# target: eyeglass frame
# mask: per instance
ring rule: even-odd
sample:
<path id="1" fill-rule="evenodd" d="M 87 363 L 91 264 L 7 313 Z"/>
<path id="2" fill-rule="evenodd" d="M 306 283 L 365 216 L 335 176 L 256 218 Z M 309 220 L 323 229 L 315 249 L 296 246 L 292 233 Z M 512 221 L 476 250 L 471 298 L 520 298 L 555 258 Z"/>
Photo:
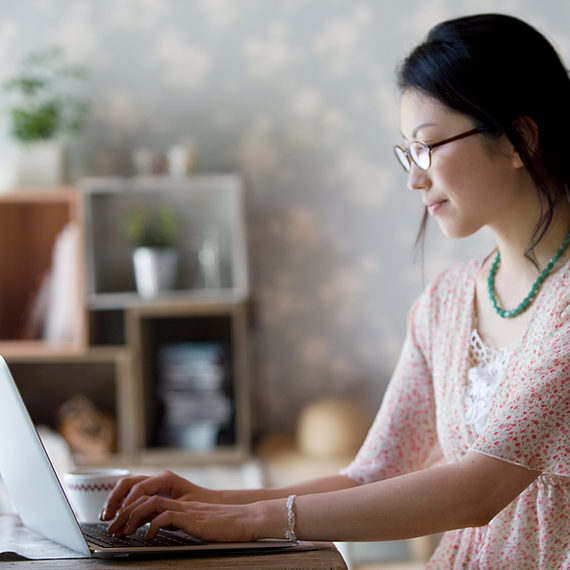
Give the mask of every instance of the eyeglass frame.
<path id="1" fill-rule="evenodd" d="M 399 162 L 406 172 L 410 173 L 412 163 L 416 165 L 421 171 L 427 171 L 431 166 L 431 153 L 433 149 L 448 143 L 456 141 L 481 132 L 485 130 L 483 127 L 478 127 L 465 132 L 432 144 L 428 144 L 422 141 L 415 140 L 410 142 L 408 146 L 404 149 L 398 145 L 394 145 L 394 151 Z M 414 160 L 409 151 L 410 147 L 415 144 L 419 144 L 428 151 L 428 165 L 424 168 Z M 406 164 L 403 160 L 405 156 Z"/>

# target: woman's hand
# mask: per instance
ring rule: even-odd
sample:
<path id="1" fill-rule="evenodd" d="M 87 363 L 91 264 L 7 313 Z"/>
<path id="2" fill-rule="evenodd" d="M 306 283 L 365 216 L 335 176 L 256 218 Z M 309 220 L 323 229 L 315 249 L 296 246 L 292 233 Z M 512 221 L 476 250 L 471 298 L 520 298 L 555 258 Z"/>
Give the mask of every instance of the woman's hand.
<path id="1" fill-rule="evenodd" d="M 244 505 L 222 505 L 185 500 L 177 500 L 157 495 L 142 496 L 120 510 L 115 521 L 109 526 L 108 531 L 115 536 L 121 536 L 131 534 L 142 525 L 149 523 L 149 528 L 145 536 L 146 540 L 152 540 L 160 529 L 179 529 L 194 537 L 207 541 L 220 542 L 239 542 L 255 540 L 261 537 L 261 533 L 253 529 L 264 527 L 256 524 L 260 519 L 260 514 L 263 510 L 259 503 Z"/>
<path id="2" fill-rule="evenodd" d="M 116 515 L 143 497 L 149 498 L 155 496 L 175 500 L 198 501 L 204 503 L 217 503 L 216 492 L 195 485 L 183 478 L 169 471 L 165 471 L 155 476 L 137 476 L 125 477 L 118 482 L 109 496 L 101 512 L 100 518 L 104 521 L 112 520 Z"/>

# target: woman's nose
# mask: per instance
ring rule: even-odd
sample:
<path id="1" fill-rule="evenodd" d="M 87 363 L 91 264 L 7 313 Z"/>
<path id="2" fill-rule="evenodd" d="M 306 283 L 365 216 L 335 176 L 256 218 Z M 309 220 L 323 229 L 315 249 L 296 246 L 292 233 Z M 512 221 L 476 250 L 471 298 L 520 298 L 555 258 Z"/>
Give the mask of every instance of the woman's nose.
<path id="1" fill-rule="evenodd" d="M 407 185 L 410 190 L 421 190 L 426 188 L 429 186 L 430 180 L 427 171 L 421 169 L 416 165 L 412 162 L 409 173 L 408 174 Z"/>

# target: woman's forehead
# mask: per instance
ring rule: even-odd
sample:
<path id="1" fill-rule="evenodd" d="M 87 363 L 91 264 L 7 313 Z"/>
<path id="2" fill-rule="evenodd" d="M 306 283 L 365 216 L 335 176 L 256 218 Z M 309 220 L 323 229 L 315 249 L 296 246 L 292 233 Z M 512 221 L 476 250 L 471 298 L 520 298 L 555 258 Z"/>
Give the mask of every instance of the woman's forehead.
<path id="1" fill-rule="evenodd" d="M 431 127 L 445 127 L 450 126 L 467 127 L 473 124 L 470 118 L 447 107 L 431 96 L 415 90 L 407 90 L 402 94 L 401 105 L 401 125 L 402 135 L 409 140 L 413 140 Z"/>

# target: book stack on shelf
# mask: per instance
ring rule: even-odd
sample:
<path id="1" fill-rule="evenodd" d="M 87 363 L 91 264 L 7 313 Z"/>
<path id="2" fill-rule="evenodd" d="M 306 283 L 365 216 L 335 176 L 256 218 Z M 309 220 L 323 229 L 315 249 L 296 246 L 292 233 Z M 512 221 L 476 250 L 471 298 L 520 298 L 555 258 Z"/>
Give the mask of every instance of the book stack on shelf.
<path id="1" fill-rule="evenodd" d="M 163 445 L 199 451 L 208 451 L 216 446 L 219 433 L 232 420 L 232 400 L 224 393 L 227 377 L 227 368 L 225 361 L 224 347 L 218 343 L 177 342 L 164 345 L 159 352 L 160 379 L 158 393 L 164 405 L 164 412 L 160 432 L 160 438 Z"/>

